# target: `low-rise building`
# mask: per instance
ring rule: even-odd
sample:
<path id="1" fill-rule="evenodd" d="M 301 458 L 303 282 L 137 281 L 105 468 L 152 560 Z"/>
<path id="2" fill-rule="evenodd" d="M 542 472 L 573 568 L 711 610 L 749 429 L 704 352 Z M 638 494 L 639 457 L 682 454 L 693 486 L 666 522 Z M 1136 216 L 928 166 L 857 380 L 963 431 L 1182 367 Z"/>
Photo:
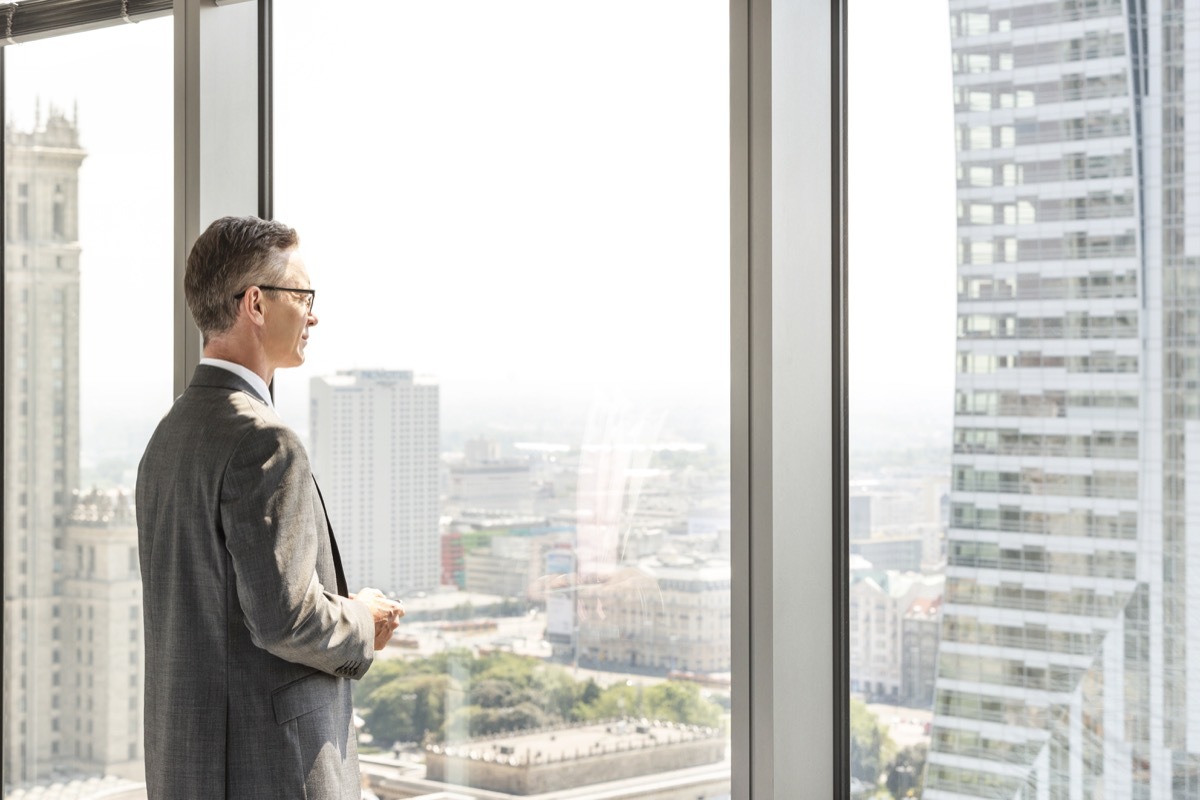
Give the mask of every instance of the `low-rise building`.
<path id="1" fill-rule="evenodd" d="M 441 533 L 440 540 L 441 570 L 440 586 L 454 586 L 461 590 L 465 588 L 465 575 L 463 534 L 459 531 L 446 531 Z"/>
<path id="2" fill-rule="evenodd" d="M 850 673 L 851 691 L 875 700 L 902 702 L 905 692 L 903 653 L 903 619 L 918 599 L 935 600 L 942 596 L 945 576 L 866 569 L 861 567 L 852 571 L 849 604 Z"/>
<path id="3" fill-rule="evenodd" d="M 570 541 L 574 532 L 572 527 L 549 525 L 543 520 L 513 520 L 503 520 L 495 527 L 482 527 L 464 530 L 453 545 L 461 548 L 462 587 L 465 591 L 525 599 L 542 600 L 536 587 L 544 572 L 545 554 L 549 548 Z"/>
<path id="4" fill-rule="evenodd" d="M 723 762 L 727 745 L 725 734 L 714 728 L 660 722 L 624 720 L 579 726 L 565 726 L 544 730 L 515 732 L 494 737 L 425 747 L 426 779 L 517 796 L 533 795 Z"/>
<path id="5" fill-rule="evenodd" d="M 924 552 L 924 539 L 920 535 L 902 534 L 894 536 L 875 535 L 863 540 L 850 542 L 850 553 L 862 556 L 879 570 L 903 572 L 914 572 L 920 570 Z"/>
<path id="6" fill-rule="evenodd" d="M 492 537 L 486 547 L 465 552 L 463 558 L 464 587 L 468 592 L 472 592 L 525 599 L 529 597 L 531 588 L 538 579 L 548 540 L 545 536 L 519 536 L 510 535 Z"/>
<path id="7" fill-rule="evenodd" d="M 60 640 L 64 652 L 60 694 L 54 698 L 53 723 L 62 737 L 62 764 L 83 774 L 111 774 L 133 779 L 144 777 L 143 722 L 144 670 L 142 596 L 136 523 L 129 495 L 94 491 L 79 498 L 67 521 L 64 540 L 64 574 L 60 619 L 55 621 L 53 635 Z"/>
<path id="8" fill-rule="evenodd" d="M 480 510 L 492 512 L 532 513 L 534 495 L 530 464 L 522 461 L 510 461 L 467 462 L 451 466 L 449 472 L 449 504 L 453 507 L 466 510 Z"/>
<path id="9" fill-rule="evenodd" d="M 917 597 L 905 613 L 901 624 L 902 658 L 901 698 L 904 704 L 912 707 L 933 708 L 937 663 L 937 651 L 940 640 L 940 631 L 942 596 L 936 597 Z"/>
<path id="10" fill-rule="evenodd" d="M 580 663 L 615 668 L 666 673 L 675 669 L 700 673 L 725 672 L 731 669 L 730 617 L 731 597 L 730 564 L 727 560 L 664 554 L 623 566 L 600 582 L 580 587 L 577 594 L 578 656 Z"/>

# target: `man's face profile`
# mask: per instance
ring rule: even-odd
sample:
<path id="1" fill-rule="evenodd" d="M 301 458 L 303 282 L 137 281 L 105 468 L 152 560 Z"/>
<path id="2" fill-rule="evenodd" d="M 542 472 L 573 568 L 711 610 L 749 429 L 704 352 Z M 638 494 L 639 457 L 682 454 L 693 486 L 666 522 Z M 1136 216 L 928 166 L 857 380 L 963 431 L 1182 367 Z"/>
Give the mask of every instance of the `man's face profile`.
<path id="1" fill-rule="evenodd" d="M 305 353 L 310 327 L 318 324 L 318 319 L 310 310 L 310 296 L 300 292 L 273 290 L 263 292 L 264 333 L 263 340 L 264 348 L 270 362 L 277 367 L 283 368 L 300 366 L 305 360 Z M 294 248 L 290 253 L 285 276 L 279 285 L 292 289 L 311 289 L 311 283 L 302 258 Z"/>

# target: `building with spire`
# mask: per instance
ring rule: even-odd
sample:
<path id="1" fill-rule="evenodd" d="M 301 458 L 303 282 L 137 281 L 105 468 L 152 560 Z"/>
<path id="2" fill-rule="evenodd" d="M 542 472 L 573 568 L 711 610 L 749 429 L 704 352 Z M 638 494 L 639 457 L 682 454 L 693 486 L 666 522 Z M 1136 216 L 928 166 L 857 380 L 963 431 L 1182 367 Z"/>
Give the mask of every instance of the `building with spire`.
<path id="1" fill-rule="evenodd" d="M 4 299 L 5 350 L 4 403 L 4 623 L 6 635 L 3 675 L 4 708 L 2 729 L 4 781 L 11 786 L 47 775 L 65 757 L 62 696 L 67 658 L 61 600 L 64 566 L 66 524 L 79 478 L 79 294 L 78 175 L 85 156 L 74 120 L 52 107 L 44 118 L 39 109 L 33 130 L 23 131 L 6 124 Z"/>

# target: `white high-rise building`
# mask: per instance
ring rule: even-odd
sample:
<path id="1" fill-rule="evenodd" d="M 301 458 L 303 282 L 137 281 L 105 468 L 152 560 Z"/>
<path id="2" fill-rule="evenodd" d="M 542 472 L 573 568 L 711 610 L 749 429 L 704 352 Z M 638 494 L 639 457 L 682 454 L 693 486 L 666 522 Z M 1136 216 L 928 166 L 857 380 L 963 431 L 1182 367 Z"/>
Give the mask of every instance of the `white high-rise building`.
<path id="1" fill-rule="evenodd" d="M 439 581 L 439 390 L 436 382 L 414 377 L 410 371 L 353 370 L 311 380 L 311 460 L 336 538 L 351 592 L 366 585 L 401 595 L 437 588 Z"/>
<path id="2" fill-rule="evenodd" d="M 951 523 L 933 732 L 923 798 L 956 798 L 1178 800 L 1200 796 L 1200 5 L 1190 0 L 951 0 L 959 196 L 959 341 Z"/>

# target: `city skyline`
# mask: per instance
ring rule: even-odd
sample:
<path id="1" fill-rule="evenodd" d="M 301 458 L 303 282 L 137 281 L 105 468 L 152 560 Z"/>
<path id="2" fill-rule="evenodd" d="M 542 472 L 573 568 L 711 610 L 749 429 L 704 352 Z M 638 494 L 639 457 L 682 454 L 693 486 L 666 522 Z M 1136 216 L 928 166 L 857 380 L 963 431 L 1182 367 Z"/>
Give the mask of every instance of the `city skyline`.
<path id="1" fill-rule="evenodd" d="M 943 240 L 913 220 L 920 216 L 948 216 L 953 213 L 953 195 L 948 203 L 941 200 L 950 209 L 948 215 L 935 210 L 936 204 L 914 200 L 901 211 L 894 206 L 895 196 L 854 185 L 858 175 L 888 173 L 922 164 L 923 157 L 915 155 L 895 165 L 895 151 L 916 152 L 916 148 L 925 147 L 933 153 L 938 137 L 907 132 L 911 138 L 886 148 L 868 140 L 851 141 L 857 159 L 851 169 L 853 203 L 874 193 L 875 217 L 863 207 L 852 209 L 857 230 L 870 229 L 876 235 L 855 240 L 855 264 L 891 263 L 873 276 L 864 267 L 851 272 L 852 319 L 859 327 L 851 327 L 851 347 L 856 359 L 851 363 L 851 449 L 857 453 L 912 449 L 916 441 L 922 449 L 935 452 L 942 447 L 948 464 L 952 434 L 954 359 L 953 330 L 953 276 L 941 282 L 954 269 L 954 231 L 944 238 L 943 255 L 933 255 L 937 248 L 931 244 Z M 348 271 L 331 256 L 344 257 L 339 240 L 328 231 L 314 231 L 319 234 L 312 278 L 321 292 L 317 315 L 327 306 L 336 309 L 316 328 L 310 366 L 279 376 L 279 410 L 300 433 L 308 435 L 309 381 L 361 366 L 407 370 L 436 374 L 441 385 L 443 420 L 440 452 L 458 452 L 457 441 L 446 447 L 446 430 L 455 441 L 486 432 L 510 441 L 506 430 L 539 430 L 552 433 L 537 440 L 561 442 L 572 448 L 586 439 L 583 433 L 589 410 L 610 390 L 606 380 L 577 381 L 578 374 L 556 369 L 576 354 L 554 349 L 550 354 L 542 353 L 538 336 L 528 336 L 530 328 L 548 340 L 570 339 L 576 330 L 553 325 L 539 332 L 536 326 L 526 329 L 526 337 L 510 345 L 535 365 L 507 371 L 502 363 L 489 364 L 488 369 L 470 375 L 462 361 L 447 367 L 430 355 L 438 348 L 416 349 L 423 345 L 423 339 L 444 338 L 448 327 L 480 329 L 490 335 L 495 327 L 504 328 L 505 315 L 512 309 L 485 309 L 489 313 L 479 317 L 479 309 L 456 310 L 452 289 L 424 292 L 423 297 L 450 311 L 441 318 L 421 318 L 403 330 L 417 330 L 422 335 L 395 336 L 385 323 L 390 312 L 363 314 L 360 320 L 350 313 L 352 306 L 328 306 L 331 298 L 353 296 L 356 280 L 338 289 L 321 282 L 336 273 Z M 669 363 L 675 347 L 687 334 L 706 327 L 728 330 L 728 319 L 712 319 L 728 312 L 711 303 L 696 312 L 697 322 L 673 328 L 665 324 L 643 330 L 644 338 L 655 336 L 669 340 L 656 356 L 634 366 L 611 383 L 623 384 L 624 391 L 677 410 L 692 412 L 693 420 L 668 415 L 669 424 L 682 419 L 681 427 L 704 432 L 693 437 L 700 443 L 727 444 L 728 388 L 706 371 L 728 352 L 727 343 L 703 330 L 698 341 L 703 354 L 681 365 L 686 380 L 674 383 L 655 373 L 655 365 Z M 98 378 L 89 385 L 84 375 L 84 391 L 96 399 L 81 425 L 82 451 L 86 459 L 108 447 L 88 444 L 121 429 L 117 416 L 125 409 L 103 393 L 108 389 Z M 899 93 L 876 90 L 876 108 L 871 115 L 861 110 L 872 102 L 865 90 L 852 111 L 851 137 L 859 136 L 895 110 Z M 615 339 L 579 353 L 581 363 L 618 372 L 625 367 L 614 355 L 639 349 L 637 337 Z M 169 402 L 169 385 L 167 398 L 145 399 L 143 410 L 130 413 L 130 433 L 108 438 L 125 442 L 137 441 L 138 429 L 150 430 Z M 365 328 L 354 326 L 376 317 L 375 323 L 388 330 L 384 335 L 372 335 L 373 345 L 387 351 L 383 357 L 356 355 L 348 360 L 345 355 Z M 620 318 L 612 309 L 621 309 L 621 315 L 656 315 L 660 310 L 654 307 L 621 304 L 624 296 L 610 289 L 601 295 L 610 317 Z M 84 345 L 98 349 L 110 340 L 106 336 L 91 338 L 88 332 L 102 330 L 100 313 L 82 321 Z M 118 308 L 123 300 L 119 293 L 85 295 L 83 305 Z M 918 303 L 896 298 L 947 296 L 919 314 L 911 314 Z M 503 292 L 520 288 L 484 281 L 482 293 L 503 296 Z M 369 248 L 353 250 L 347 258 L 356 262 L 370 260 L 375 252 Z M 916 46 L 921 62 L 937 60 L 936 47 Z M 537 382 L 552 379 L 537 374 L 537 381 L 527 381 L 531 369 L 553 375 L 557 385 Z M 619 323 L 603 319 L 593 327 L 601 333 Z M 594 259 L 581 264 L 603 272 L 606 265 Z M 372 195 L 355 196 L 367 205 L 382 202 Z M 371 289 L 384 296 L 402 283 Z M 537 305 L 516 307 L 527 314 L 540 313 Z M 91 364 L 104 361 L 102 354 L 83 359 Z M 936 10 L 945 39 L 944 11 Z M 466 338 L 453 345 L 465 349 L 473 343 Z M 953 125 L 946 125 L 943 139 L 953 136 Z M 579 336 L 587 335 L 594 329 L 581 324 Z M 661 286 L 648 287 L 647 294 L 661 293 Z M 949 80 L 947 76 L 945 105 L 949 108 Z M 898 284 L 917 284 L 923 288 L 898 288 Z M 395 270 L 395 262 L 389 260 L 382 269 Z M 401 301 L 406 314 L 411 308 L 406 297 Z M 708 248 L 718 252 L 728 252 L 710 242 Z M 480 350 L 501 350 L 495 342 Z M 452 352 L 452 346 L 442 342 L 442 352 Z M 168 382 L 160 379 L 159 396 Z M 941 57 L 948 64 L 948 45 Z M 89 111 L 82 112 L 86 130 Z M 940 288 L 930 292 L 929 286 L 936 282 Z M 953 162 L 947 157 L 953 182 Z M 93 252 L 85 247 L 85 259 Z"/>
<path id="2" fill-rule="evenodd" d="M 85 491 L 77 464 L 80 452 L 78 407 L 90 399 L 78 386 L 81 269 L 75 264 L 83 246 L 77 234 L 76 175 L 84 151 L 79 149 L 74 121 L 58 110 L 49 110 L 34 133 L 9 130 L 9 206 L 6 279 L 9 289 L 7 383 L 21 389 L 6 396 L 6 441 L 18 457 L 6 452 L 6 468 L 20 473 L 29 452 L 55 454 L 53 482 L 31 469 L 27 485 L 6 485 L 6 509 L 54 504 L 53 524 L 5 522 L 6 567 L 17 576 L 6 576 L 6 635 L 15 636 L 25 647 L 6 647 L 6 659 L 26 664 L 26 652 L 37 665 L 35 670 L 6 668 L 6 694 L 5 723 L 13 732 L 6 738 L 5 779 L 10 787 L 93 773 L 118 773 L 135 779 L 141 771 L 142 628 L 136 533 L 128 493 Z M 398 505 L 427 512 L 425 534 L 390 537 L 408 545 L 421 538 L 437 567 L 439 450 L 436 386 L 421 425 L 423 504 L 406 496 Z M 658 438 L 660 418 L 647 428 L 634 416 L 631 428 L 602 425 L 608 435 L 575 451 L 585 460 L 601 450 L 620 451 L 631 442 L 621 430 L 637 439 L 633 460 L 635 485 L 661 471 L 645 469 L 654 454 L 695 453 L 700 447 Z M 321 461 L 322 444 L 330 440 L 353 447 L 378 440 L 373 430 L 342 431 L 374 416 L 371 401 L 323 417 L 318 390 L 313 421 L 326 420 L 311 434 L 315 462 Z M 725 613 L 704 626 L 707 641 L 678 662 L 686 667 L 726 667 L 729 656 L 720 654 Z M 353 389 L 356 380 L 421 384 L 408 372 L 354 371 L 318 380 L 332 388 Z M 361 452 L 334 452 L 365 470 L 358 476 L 333 463 L 330 470 L 353 483 L 357 477 L 381 477 L 384 483 L 404 483 Z M 682 596 L 670 606 L 685 621 L 703 592 L 714 595 L 708 584 L 680 589 Z M 437 587 L 433 581 L 386 578 L 372 582 L 408 590 Z M 36 553 L 36 570 L 12 556 L 13 551 Z M 676 559 L 666 569 L 676 584 L 686 572 Z M 690 630 L 672 614 L 673 638 Z M 728 574 L 728 564 L 708 567 L 708 577 Z M 36 591 L 29 598 L 13 597 L 14 592 L 28 584 Z M 347 566 L 362 565 L 349 540 Z M 625 460 L 618 459 L 616 477 L 625 482 Z M 343 491 L 344 506 L 355 503 L 354 491 Z M 395 459 L 394 447 L 385 447 L 384 460 Z M 337 431 L 338 437 L 321 436 L 320 430 Z M 29 690 L 35 679 L 50 685 Z M 45 151 L 53 155 L 47 162 L 37 161 Z M 410 553 L 402 562 L 421 562 Z M 728 605 L 728 579 L 723 594 Z"/>
<path id="3" fill-rule="evenodd" d="M 938 8 L 856 2 L 851 9 L 855 45 L 849 64 L 852 89 L 850 193 L 853 230 L 851 362 L 852 449 L 906 446 L 898 430 L 948 444 L 952 406 L 943 388 L 953 381 L 953 161 L 947 25 Z M 139 297 L 170 326 L 171 70 L 144 70 L 145 63 L 171 63 L 169 20 L 149 21 L 9 47 L 6 109 L 11 120 L 28 126 L 38 103 L 79 110 L 82 139 L 93 154 L 84 167 L 83 206 L 82 386 L 90 399 L 81 419 L 84 464 L 92 464 L 146 436 L 172 398 L 169 337 L 139 337 L 137 317 L 108 313 Z M 314 331 L 309 366 L 281 375 L 276 388 L 280 412 L 298 432 L 307 432 L 308 382 L 312 376 L 353 368 L 409 369 L 439 376 L 446 429 L 483 432 L 485 411 L 500 410 L 498 423 L 521 425 L 562 414 L 581 427 L 591 405 L 607 388 L 566 378 L 548 386 L 525 380 L 519 371 L 496 375 L 496 360 L 475 374 L 459 365 L 466 343 L 442 350 L 454 358 L 430 357 L 412 347 L 430 338 L 424 332 L 464 326 L 426 317 L 413 319 L 413 334 L 396 340 L 394 330 L 374 344 L 353 327 L 355 315 L 337 308 L 356 295 L 349 289 L 336 292 L 328 277 L 345 269 L 347 254 L 337 221 L 315 208 L 316 222 L 288 218 L 289 186 L 312 177 L 306 168 L 292 178 L 282 161 L 277 199 L 280 218 L 298 225 L 314 282 L 322 293 L 316 312 L 332 314 Z M 307 109 L 306 83 L 286 78 L 292 66 L 303 70 L 303 53 L 283 45 L 312 40 L 315 21 L 302 12 L 281 18 L 279 113 Z M 546 41 L 555 25 L 576 30 L 583 9 L 556 8 L 552 17 L 481 19 L 490 32 L 516 27 Z M 662 393 L 661 404 L 686 409 L 713 397 L 704 415 L 725 420 L 728 390 L 720 385 L 686 385 Z M 104 367 L 115 352 L 143 353 L 149 365 L 139 392 L 115 391 Z M 679 47 L 725 49 L 723 12 L 714 4 Z M 724 60 L 716 58 L 721 69 L 686 77 L 687 94 L 711 93 L 711 113 L 724 113 Z M 433 10 L 396 9 L 388 13 L 411 14 L 398 29 L 427 32 L 442 29 Z M 907 131 L 891 129 L 892 139 L 875 135 L 895 115 L 897 104 L 929 123 Z M 353 189 L 365 208 L 389 208 L 388 194 L 378 182 Z M 340 124 L 373 105 L 370 97 L 346 97 L 330 116 Z M 710 354 L 679 374 L 704 375 L 709 357 L 729 351 L 721 339 L 708 339 L 696 351 Z M 903 204 L 871 185 L 882 173 L 909 187 Z M 427 66 L 426 52 L 441 40 L 424 35 L 411 37 L 411 62 Z M 304 158 L 327 140 L 280 140 L 281 158 L 291 151 Z M 401 262 L 388 258 L 407 279 L 418 279 L 430 262 L 422 256 Z M 136 285 L 105 279 L 113 263 L 137 264 Z M 627 391 L 640 396 L 655 391 L 653 359 Z M 444 297 L 452 320 L 455 296 L 415 285 L 394 296 Z M 469 146 L 459 142 L 422 141 L 432 163 L 445 161 L 444 148 Z M 667 18 L 679 11 L 679 3 L 647 5 L 637 11 Z M 144 75 L 136 96 L 110 77 L 135 73 Z M 728 309 L 709 300 L 705 317 L 727 320 Z M 126 212 L 141 221 L 138 236 L 124 236 Z M 714 229 L 727 227 L 727 214 L 704 211 Z M 715 240 L 703 252 L 723 258 L 729 247 Z M 711 149 L 713 167 L 721 170 L 728 159 L 720 149 Z M 874 63 L 904 61 L 906 70 L 877 70 Z M 110 203 L 115 185 L 139 188 Z M 535 357 L 557 367 L 563 360 L 540 351 Z M 352 360 L 341 355 L 347 336 L 354 340 Z M 513 342 L 513 352 L 530 352 L 528 341 Z M 640 351 L 635 343 L 613 348 L 622 354 Z M 421 315 L 438 302 L 403 310 Z M 906 305 L 923 308 L 916 317 L 901 312 Z M 489 337 L 504 336 L 503 327 L 489 326 Z M 589 85 L 602 83 L 601 76 L 590 74 Z M 292 216 L 307 217 L 310 212 L 298 207 Z M 571 339 L 548 330 L 545 338 Z M 722 332 L 727 322 L 704 326 Z M 904 333 L 877 337 L 872 330 Z M 896 160 L 898 149 L 914 157 Z M 929 169 L 947 177 L 930 180 Z M 405 176 L 399 186 L 417 187 Z M 366 72 L 384 68 L 361 63 Z M 380 352 L 362 352 L 364 342 Z"/>

